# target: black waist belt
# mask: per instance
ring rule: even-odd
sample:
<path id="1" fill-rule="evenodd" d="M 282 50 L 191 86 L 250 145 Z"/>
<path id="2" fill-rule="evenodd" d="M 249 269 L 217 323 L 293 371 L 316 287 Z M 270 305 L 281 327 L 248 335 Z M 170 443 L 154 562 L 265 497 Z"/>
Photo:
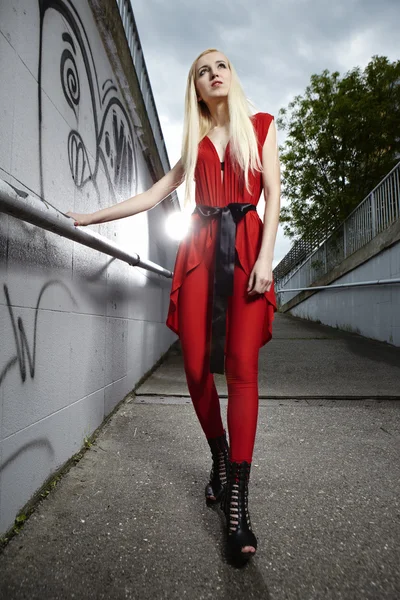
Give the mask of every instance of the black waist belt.
<path id="1" fill-rule="evenodd" d="M 226 334 L 226 318 L 228 303 L 228 297 L 233 295 L 233 282 L 235 259 L 236 224 L 251 210 L 256 210 L 256 205 L 247 203 L 231 203 L 226 206 L 220 207 L 197 205 L 194 213 L 198 214 L 203 218 L 219 218 L 215 255 L 215 262 L 213 292 L 212 321 L 210 363 L 210 373 L 224 373 L 224 353 Z"/>

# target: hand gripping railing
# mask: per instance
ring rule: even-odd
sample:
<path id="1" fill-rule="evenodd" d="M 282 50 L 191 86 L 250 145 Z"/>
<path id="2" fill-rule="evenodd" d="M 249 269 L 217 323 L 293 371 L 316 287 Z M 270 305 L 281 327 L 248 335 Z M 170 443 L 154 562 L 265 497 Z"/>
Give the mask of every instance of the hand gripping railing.
<path id="1" fill-rule="evenodd" d="M 137 253 L 128 253 L 108 239 L 89 229 L 78 228 L 74 227 L 74 220 L 45 202 L 37 199 L 23 191 L 17 189 L 0 179 L 0 211 L 55 233 L 125 262 L 132 266 L 137 266 L 161 275 L 167 278 L 172 278 L 172 272 L 150 261 L 141 259 Z"/>

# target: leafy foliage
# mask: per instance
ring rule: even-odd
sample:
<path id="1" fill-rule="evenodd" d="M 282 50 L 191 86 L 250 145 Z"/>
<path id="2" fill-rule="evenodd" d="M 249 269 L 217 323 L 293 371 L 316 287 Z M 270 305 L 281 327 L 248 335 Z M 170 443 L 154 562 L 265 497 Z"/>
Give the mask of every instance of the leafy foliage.
<path id="1" fill-rule="evenodd" d="M 279 111 L 277 122 L 279 128 L 288 132 L 284 147 L 280 149 L 280 156 L 283 167 L 282 172 L 283 195 L 289 204 L 281 209 L 281 221 L 288 237 L 307 236 L 319 231 L 323 234 L 330 231 L 345 219 L 348 215 L 394 166 L 400 158 L 400 61 L 391 63 L 386 57 L 374 56 L 363 72 L 358 66 L 341 77 L 339 73 L 326 70 L 321 74 L 312 76 L 303 96 L 297 95 L 288 106 Z"/>

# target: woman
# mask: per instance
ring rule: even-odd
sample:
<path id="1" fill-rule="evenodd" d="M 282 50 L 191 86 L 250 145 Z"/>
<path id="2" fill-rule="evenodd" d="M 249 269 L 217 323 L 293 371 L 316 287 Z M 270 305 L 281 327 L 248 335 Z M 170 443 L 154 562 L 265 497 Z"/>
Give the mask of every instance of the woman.
<path id="1" fill-rule="evenodd" d="M 234 558 L 244 562 L 256 553 L 257 539 L 252 530 L 248 508 L 248 487 L 258 416 L 258 349 L 271 339 L 273 314 L 277 310 L 272 275 L 272 262 L 280 209 L 280 173 L 274 119 L 267 113 L 252 114 L 236 73 L 228 58 L 216 49 L 207 49 L 195 60 L 190 70 L 187 82 L 182 156 L 173 169 L 144 193 L 90 215 L 67 214 L 75 219 L 75 225 L 87 225 L 126 217 L 154 207 L 186 180 L 185 206 L 190 205 L 190 184 L 194 177 L 196 184 L 195 200 L 196 208 L 192 215 L 190 231 L 179 247 L 171 290 L 167 324 L 180 337 L 188 386 L 195 410 L 210 447 L 213 461 L 209 482 L 206 487 L 207 504 L 220 502 L 227 518 L 228 548 Z M 228 386 L 228 407 L 227 416 L 230 444 L 229 448 L 221 417 L 219 399 L 214 382 L 214 372 L 225 372 Z M 263 189 L 266 201 L 264 227 L 255 209 Z"/>

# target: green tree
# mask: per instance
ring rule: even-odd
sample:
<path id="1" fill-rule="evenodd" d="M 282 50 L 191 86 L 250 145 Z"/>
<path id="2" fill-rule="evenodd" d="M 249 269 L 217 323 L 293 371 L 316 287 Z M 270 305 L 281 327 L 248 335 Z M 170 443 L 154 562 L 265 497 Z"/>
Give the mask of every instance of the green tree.
<path id="1" fill-rule="evenodd" d="M 289 204 L 281 210 L 281 221 L 284 225 L 284 231 L 290 237 L 309 237 L 320 231 L 321 237 L 338 225 L 388 172 L 400 158 L 400 61 L 391 63 L 386 57 L 374 56 L 363 72 L 358 66 L 341 77 L 339 73 L 326 70 L 321 74 L 312 76 L 303 96 L 297 95 L 287 107 L 278 111 L 277 126 L 288 134 L 281 151 L 283 195 Z"/>

